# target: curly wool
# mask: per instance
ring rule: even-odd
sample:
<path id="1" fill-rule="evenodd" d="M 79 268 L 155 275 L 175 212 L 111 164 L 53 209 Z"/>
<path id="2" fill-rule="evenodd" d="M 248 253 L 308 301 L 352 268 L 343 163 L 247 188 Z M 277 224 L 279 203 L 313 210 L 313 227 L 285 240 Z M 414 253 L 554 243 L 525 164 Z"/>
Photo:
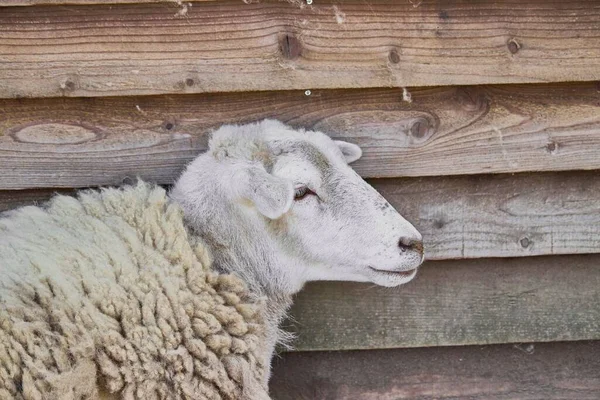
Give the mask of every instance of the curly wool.
<path id="1" fill-rule="evenodd" d="M 259 355 L 263 329 L 262 301 L 253 298 L 242 281 L 231 275 L 220 275 L 210 270 L 210 258 L 205 247 L 186 230 L 180 208 L 170 201 L 164 189 L 141 182 L 135 186 L 82 192 L 78 197 L 56 196 L 43 208 L 32 206 L 9 212 L 0 223 L 0 399 L 59 399 L 70 400 L 99 398 L 98 385 L 124 399 L 268 399 L 266 384 L 268 367 Z"/>

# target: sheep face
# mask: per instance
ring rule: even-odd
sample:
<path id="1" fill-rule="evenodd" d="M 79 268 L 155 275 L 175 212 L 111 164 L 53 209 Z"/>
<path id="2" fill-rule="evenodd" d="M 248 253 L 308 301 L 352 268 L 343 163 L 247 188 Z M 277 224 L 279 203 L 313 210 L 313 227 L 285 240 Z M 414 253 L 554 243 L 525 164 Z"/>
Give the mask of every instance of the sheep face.
<path id="1" fill-rule="evenodd" d="M 173 192 L 174 198 L 182 203 L 187 216 L 192 215 L 191 224 L 206 237 L 215 249 L 226 249 L 229 258 L 233 252 L 237 265 L 242 257 L 253 257 L 269 266 L 270 271 L 251 270 L 237 271 L 242 275 L 269 273 L 288 283 L 290 293 L 296 290 L 309 280 L 341 280 L 371 282 L 384 286 L 395 286 L 411 281 L 423 259 L 422 238 L 418 231 L 348 165 L 362 156 L 360 148 L 352 144 L 333 140 L 321 133 L 294 130 L 276 121 L 264 121 L 253 125 L 223 127 L 213 134 L 209 151 L 191 164 L 178 182 Z M 265 262 L 271 258 L 277 258 L 271 263 Z"/>

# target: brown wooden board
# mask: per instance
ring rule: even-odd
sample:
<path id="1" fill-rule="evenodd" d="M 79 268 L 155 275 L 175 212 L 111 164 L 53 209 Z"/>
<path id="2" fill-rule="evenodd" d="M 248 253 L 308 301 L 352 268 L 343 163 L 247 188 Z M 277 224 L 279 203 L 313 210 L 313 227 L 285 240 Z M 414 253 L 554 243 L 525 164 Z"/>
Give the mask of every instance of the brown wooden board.
<path id="1" fill-rule="evenodd" d="M 341 350 L 461 345 L 600 339 L 600 255 L 562 256 L 429 262 L 422 267 L 415 280 L 404 286 L 392 289 L 365 284 L 324 282 L 310 284 L 298 297 L 292 309 L 292 316 L 297 322 L 288 324 L 288 329 L 295 331 L 298 337 L 294 344 L 297 350 Z"/>
<path id="2" fill-rule="evenodd" d="M 270 383 L 273 400 L 499 400 L 597 400 L 600 396 L 600 342 L 556 342 L 530 344 L 407 349 L 336 352 L 288 353 L 274 359 L 273 376 Z"/>
<path id="3" fill-rule="evenodd" d="M 485 257 L 507 257 L 557 254 L 600 253 L 600 174 L 594 171 L 576 172 L 487 175 L 452 177 L 405 178 L 373 180 L 369 181 L 400 213 L 417 227 L 424 237 L 426 255 L 428 259 L 470 258 Z M 0 191 L 0 211 L 45 200 L 51 196 L 54 190 L 27 190 L 23 191 Z"/>
<path id="4" fill-rule="evenodd" d="M 427 262 L 421 269 L 415 280 L 404 286 L 392 289 L 379 288 L 366 284 L 338 283 L 311 283 L 298 297 L 292 311 L 296 323 L 288 323 L 287 328 L 297 333 L 296 350 L 334 350 L 458 345 L 537 341 L 600 339 L 600 255 L 580 255 L 498 259 L 489 259 Z M 0 205 L 6 204 L 5 197 L 0 194 Z"/>
<path id="5" fill-rule="evenodd" d="M 412 90 L 412 104 L 402 100 L 402 90 L 389 89 L 314 91 L 308 97 L 301 91 L 234 93 L 201 95 L 104 98 L 71 98 L 0 100 L 0 189 L 18 189 L 42 187 L 76 187 L 119 184 L 123 179 L 139 177 L 163 184 L 171 183 L 186 163 L 206 147 L 207 133 L 224 123 L 242 123 L 267 118 L 277 118 L 294 126 L 321 130 L 336 138 L 348 140 L 362 146 L 365 156 L 354 165 L 357 170 L 364 177 L 425 176 L 532 171 L 600 169 L 600 90 L 595 84 L 502 86 L 425 88 Z"/>
<path id="6" fill-rule="evenodd" d="M 456 1 L 320 0 L 308 7 L 304 2 L 268 0 L 246 4 L 239 0 L 225 0 L 216 2 L 200 2 L 181 8 L 174 3 L 68 6 L 5 7 L 0 14 L 0 98 L 124 95 L 301 89 L 387 87 L 566 81 L 592 81 L 600 79 L 600 5 L 596 0 Z"/>
<path id="7" fill-rule="evenodd" d="M 14 209 L 23 206 L 34 205 L 43 206 L 44 203 L 54 195 L 58 193 L 65 194 L 71 194 L 75 192 L 73 191 L 65 189 L 54 190 L 48 189 L 39 189 L 37 190 L 5 191 L 0 191 L 0 212 Z"/>
<path id="8" fill-rule="evenodd" d="M 46 5 L 81 5 L 104 4 L 130 4 L 153 3 L 170 3 L 179 6 L 183 6 L 187 5 L 189 8 L 189 4 L 201 1 L 219 1 L 217 0 L 139 0 L 0 0 L 0 7 L 17 6 Z"/>
<path id="9" fill-rule="evenodd" d="M 426 257 L 432 259 L 527 256 L 534 255 L 589 253 L 600 253 L 600 174 L 595 171 L 579 172 L 487 175 L 451 177 L 388 179 L 371 181 L 375 188 L 384 195 L 397 210 L 417 227 L 424 237 Z"/>

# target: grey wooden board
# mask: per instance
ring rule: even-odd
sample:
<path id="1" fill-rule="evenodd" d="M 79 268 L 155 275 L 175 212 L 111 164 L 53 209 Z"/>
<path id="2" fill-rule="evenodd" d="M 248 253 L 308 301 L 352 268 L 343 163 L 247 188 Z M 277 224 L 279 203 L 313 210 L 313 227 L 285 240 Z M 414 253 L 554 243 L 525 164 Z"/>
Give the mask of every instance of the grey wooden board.
<path id="1" fill-rule="evenodd" d="M 0 190 L 48 187 L 75 187 L 119 184 L 125 179 L 139 177 L 162 184 L 171 183 L 187 163 L 206 147 L 208 132 L 225 123 L 244 123 L 266 118 L 277 118 L 294 126 L 322 130 L 333 137 L 357 143 L 364 149 L 364 157 L 355 164 L 356 170 L 364 177 L 428 176 L 533 171 L 600 169 L 600 93 L 594 84 L 544 85 L 463 87 L 412 89 L 412 104 L 402 100 L 402 90 L 381 89 L 367 90 L 313 91 L 310 97 L 300 91 L 108 98 L 0 100 Z"/>
<path id="2" fill-rule="evenodd" d="M 426 255 L 427 259 L 443 259 L 493 257 L 512 257 L 538 255 L 600 253 L 600 175 L 595 171 L 578 171 L 574 172 L 483 175 L 451 177 L 376 179 L 369 181 L 402 215 L 417 227 L 424 237 Z M 0 191 L 0 211 L 45 200 L 53 194 L 56 190 L 27 190 L 23 191 Z"/>
<path id="3" fill-rule="evenodd" d="M 412 178 L 372 180 L 374 187 L 386 197 L 396 209 L 417 227 L 424 237 L 426 257 L 432 259 L 526 256 L 535 255 L 589 253 L 600 253 L 600 173 L 593 171 L 574 172 L 486 175 L 451 177 Z"/>
<path id="4" fill-rule="evenodd" d="M 302 1 L 259 1 L 224 0 L 216 2 L 199 2 L 179 7 L 173 2 L 146 4 L 114 4 L 75 6 L 4 7 L 0 16 L 0 98 L 123 95 L 304 89 L 428 86 L 435 85 L 518 83 L 540 83 L 558 81 L 594 81 L 600 79 L 600 6 L 596 0 L 459 1 L 319 0 L 308 6 Z"/>
<path id="5" fill-rule="evenodd" d="M 422 267 L 415 280 L 404 286 L 388 289 L 365 284 L 324 282 L 311 284 L 298 296 L 291 312 L 296 323 L 289 322 L 289 328 L 297 333 L 296 350 L 342 350 L 460 345 L 600 339 L 600 255 L 581 255 L 577 256 L 562 256 L 429 262 Z"/>
<path id="6" fill-rule="evenodd" d="M 600 396 L 600 341 L 583 342 L 528 343 L 513 345 L 471 346 L 336 352 L 287 353 L 275 358 L 270 390 L 273 400 L 499 400 L 597 400 Z"/>

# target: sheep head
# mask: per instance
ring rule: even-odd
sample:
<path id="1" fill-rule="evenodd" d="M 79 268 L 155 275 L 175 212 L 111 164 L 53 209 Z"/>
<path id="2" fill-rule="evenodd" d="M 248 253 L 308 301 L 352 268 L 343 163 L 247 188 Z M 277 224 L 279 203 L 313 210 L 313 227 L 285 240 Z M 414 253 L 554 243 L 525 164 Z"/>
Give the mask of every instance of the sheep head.
<path id="1" fill-rule="evenodd" d="M 248 281 L 263 285 L 276 284 L 279 290 L 289 293 L 299 290 L 305 282 L 315 280 L 339 280 L 369 282 L 384 286 L 395 286 L 411 281 L 423 259 L 422 238 L 418 231 L 348 165 L 361 157 L 361 149 L 354 144 L 333 140 L 323 133 L 293 129 L 277 121 L 266 120 L 258 123 L 239 126 L 225 125 L 213 133 L 207 152 L 193 161 L 175 185 L 171 196 L 181 204 L 192 229 L 200 234 L 214 251 L 216 264 L 228 271 L 236 272 Z"/>

